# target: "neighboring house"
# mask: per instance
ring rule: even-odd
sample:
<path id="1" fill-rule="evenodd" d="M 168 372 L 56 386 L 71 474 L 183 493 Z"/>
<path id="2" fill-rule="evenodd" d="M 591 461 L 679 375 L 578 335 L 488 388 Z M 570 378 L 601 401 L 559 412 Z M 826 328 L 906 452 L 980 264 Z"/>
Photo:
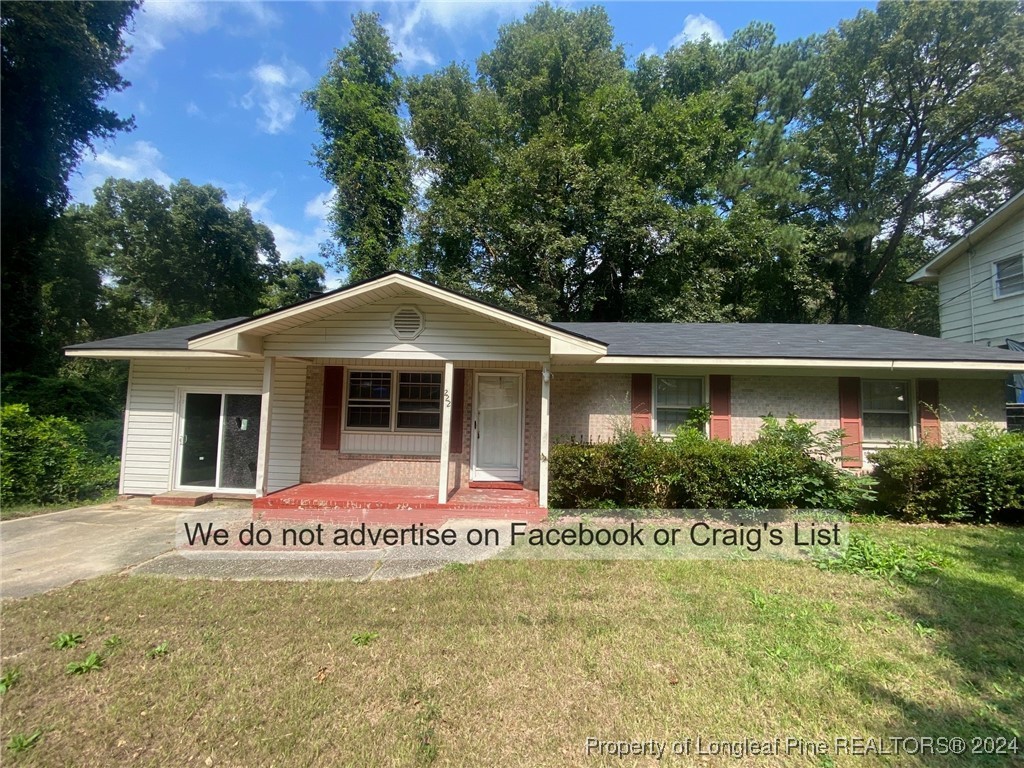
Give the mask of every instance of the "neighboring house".
<path id="1" fill-rule="evenodd" d="M 430 487 L 440 505 L 455 491 L 477 485 L 523 484 L 546 507 L 549 444 L 562 439 L 607 440 L 620 428 L 669 434 L 687 419 L 690 408 L 711 403 L 711 437 L 742 442 L 753 440 L 766 414 L 817 422 L 819 429 L 843 428 L 847 433 L 842 462 L 848 468 L 862 468 L 866 451 L 892 441 L 935 441 L 978 413 L 1003 425 L 1003 382 L 1008 372 L 1024 370 L 1024 354 L 863 326 L 748 324 L 541 323 L 399 273 L 389 273 L 256 318 L 239 318 L 76 345 L 67 349 L 68 356 L 130 359 L 120 491 L 124 494 L 159 494 L 169 490 L 270 493 L 302 483 Z"/>
<path id="2" fill-rule="evenodd" d="M 996 347 L 1020 349 L 1024 341 L 1024 191 L 1023 190 L 909 277 L 908 282 L 919 284 L 937 284 L 939 292 L 940 332 L 944 339 Z M 1008 380 L 1006 398 L 1011 426 L 1024 430 L 1024 376 L 1019 375 Z"/>

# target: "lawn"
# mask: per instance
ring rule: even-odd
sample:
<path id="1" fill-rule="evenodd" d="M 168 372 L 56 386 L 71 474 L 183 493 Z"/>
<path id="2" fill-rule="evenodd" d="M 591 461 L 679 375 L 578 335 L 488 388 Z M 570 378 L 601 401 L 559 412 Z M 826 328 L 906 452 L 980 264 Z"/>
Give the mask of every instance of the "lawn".
<path id="1" fill-rule="evenodd" d="M 30 503 L 22 504 L 11 504 L 0 506 L 0 521 L 17 519 L 71 509 L 108 503 L 118 498 L 117 488 L 111 488 L 92 499 L 58 502 L 47 504 Z"/>
<path id="2" fill-rule="evenodd" d="M 862 736 L 1012 737 L 1024 722 L 1024 529 L 861 525 L 857 528 L 881 543 L 895 541 L 933 550 L 947 560 L 942 570 L 910 582 L 819 570 L 813 564 L 754 561 L 672 562 L 488 562 L 405 581 L 367 584 L 181 581 L 139 576 L 107 577 L 3 606 L 3 670 L 20 669 L 17 683 L 2 696 L 2 740 L 41 735 L 20 753 L 4 748 L 4 765 L 413 765 L 655 765 L 653 758 L 584 755 L 585 740 L 775 739 L 826 740 Z M 852 756 L 666 757 L 663 765 L 1004 765 L 1022 756 Z M 101 668 L 70 676 L 64 669 L 95 652 L 105 657 Z M 60 633 L 81 633 L 81 644 L 67 650 L 50 647 Z"/>

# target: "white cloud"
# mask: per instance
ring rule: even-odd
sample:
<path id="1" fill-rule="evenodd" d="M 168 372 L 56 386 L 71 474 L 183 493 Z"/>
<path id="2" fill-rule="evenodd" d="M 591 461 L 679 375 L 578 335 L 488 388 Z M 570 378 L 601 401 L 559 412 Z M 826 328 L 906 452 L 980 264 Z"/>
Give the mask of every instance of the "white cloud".
<path id="1" fill-rule="evenodd" d="M 721 43 L 725 41 L 726 37 L 720 25 L 713 20 L 702 14 L 690 14 L 685 17 L 683 30 L 670 40 L 670 47 L 675 47 L 691 41 L 698 41 L 706 35 L 712 43 Z"/>
<path id="2" fill-rule="evenodd" d="M 438 62 L 437 56 L 429 49 L 426 38 L 430 35 L 440 31 L 453 38 L 464 34 L 471 28 L 496 19 L 503 20 L 523 12 L 530 7 L 530 3 L 517 0 L 485 0 L 477 2 L 460 2 L 449 0 L 419 0 L 413 4 L 400 3 L 388 4 L 391 12 L 384 26 L 391 40 L 394 50 L 401 55 L 403 67 L 411 69 L 420 65 L 435 66 Z"/>
<path id="3" fill-rule="evenodd" d="M 134 30 L 126 37 L 133 48 L 132 63 L 143 63 L 156 52 L 163 50 L 170 41 L 188 34 L 200 34 L 222 25 L 232 34 L 244 35 L 251 34 L 255 31 L 280 24 L 281 20 L 278 14 L 265 3 L 256 0 L 237 2 L 218 3 L 201 0 L 147 0 L 136 14 Z"/>
<path id="4" fill-rule="evenodd" d="M 186 105 L 185 110 L 187 115 L 191 117 L 205 117 L 205 113 L 194 101 L 190 100 Z"/>
<path id="5" fill-rule="evenodd" d="M 335 199 L 335 190 L 332 189 L 319 194 L 307 202 L 304 209 L 304 213 L 307 218 L 318 219 L 325 222 Z"/>
<path id="6" fill-rule="evenodd" d="M 100 185 L 109 177 L 124 178 L 136 181 L 149 178 L 164 186 L 170 185 L 174 180 L 161 168 L 165 157 L 152 143 L 145 141 L 137 141 L 129 145 L 125 154 L 116 154 L 109 149 L 99 152 L 94 156 L 85 155 L 77 176 L 72 179 L 70 186 L 73 197 L 77 202 L 90 203 L 93 199 L 93 190 Z"/>
<path id="7" fill-rule="evenodd" d="M 643 49 L 640 53 L 638 57 L 652 57 L 657 55 L 658 51 L 657 46 L 651 45 Z"/>
<path id="8" fill-rule="evenodd" d="M 303 216 L 312 220 L 310 229 L 290 227 L 280 222 L 269 205 L 276 195 L 276 189 L 271 189 L 256 195 L 244 184 L 213 182 L 229 191 L 225 203 L 229 208 L 237 209 L 244 204 L 256 219 L 268 226 L 274 235 L 276 246 L 283 260 L 290 261 L 299 258 L 318 261 L 321 243 L 329 239 L 330 231 L 326 219 L 328 208 L 333 197 L 333 190 L 322 192 L 305 203 Z"/>
<path id="9" fill-rule="evenodd" d="M 253 86 L 241 99 L 241 106 L 247 110 L 258 107 L 261 114 L 257 121 L 259 128 L 268 134 L 278 134 L 288 129 L 298 113 L 300 92 L 310 81 L 308 71 L 284 57 L 280 64 L 261 62 L 248 73 Z"/>

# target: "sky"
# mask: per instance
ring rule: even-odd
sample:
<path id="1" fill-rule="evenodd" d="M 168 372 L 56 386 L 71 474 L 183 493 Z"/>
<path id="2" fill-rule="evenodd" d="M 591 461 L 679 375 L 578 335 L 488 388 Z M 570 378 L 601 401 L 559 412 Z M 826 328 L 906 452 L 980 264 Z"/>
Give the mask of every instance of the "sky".
<path id="1" fill-rule="evenodd" d="M 87 153 L 69 184 L 75 201 L 92 203 L 92 190 L 110 176 L 137 180 L 149 177 L 166 186 L 184 177 L 197 184 L 210 183 L 225 189 L 231 208 L 246 203 L 256 218 L 271 227 L 282 258 L 318 259 L 320 243 L 330 238 L 325 219 L 331 188 L 312 164 L 313 146 L 320 140 L 315 119 L 300 103 L 300 94 L 315 85 L 337 49 L 348 43 L 352 14 L 366 9 L 378 12 L 400 57 L 402 75 L 421 75 L 456 61 L 472 65 L 482 52 L 492 49 L 500 26 L 528 14 L 532 3 L 497 0 L 490 2 L 415 0 L 408 2 L 230 2 L 146 0 L 126 38 L 134 50 L 119 69 L 132 85 L 105 102 L 122 115 L 135 115 L 135 129 L 96 146 L 95 153 Z M 674 45 L 706 35 L 719 42 L 755 20 L 772 23 L 781 42 L 825 31 L 874 3 L 842 2 L 663 2 L 604 2 L 618 41 L 632 60 L 644 53 L 663 53 Z M 340 275 L 331 268 L 328 287 L 337 286 Z M 569 8 L 593 5 L 560 1 Z"/>

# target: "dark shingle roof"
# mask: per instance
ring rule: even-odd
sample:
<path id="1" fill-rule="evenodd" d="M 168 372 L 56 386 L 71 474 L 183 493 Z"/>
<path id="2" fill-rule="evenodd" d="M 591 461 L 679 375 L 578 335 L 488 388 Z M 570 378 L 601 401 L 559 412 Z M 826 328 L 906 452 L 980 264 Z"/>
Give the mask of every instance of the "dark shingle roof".
<path id="1" fill-rule="evenodd" d="M 833 360 L 893 360 L 935 362 L 979 362 L 1024 364 L 1024 354 L 1016 352 L 867 326 L 854 325 L 725 323 L 552 323 L 557 328 L 607 344 L 609 356 L 644 357 L 739 358 L 787 358 Z M 233 318 L 73 345 L 67 349 L 94 350 L 187 350 L 189 340 L 241 322 L 248 318 Z"/>
<path id="2" fill-rule="evenodd" d="M 224 328 L 247 318 L 242 317 L 207 322 L 124 336 L 72 345 L 65 349 L 137 350 L 187 350 L 189 339 Z"/>
<path id="3" fill-rule="evenodd" d="M 941 362 L 991 362 L 1024 363 L 1024 354 L 862 325 L 785 324 L 735 323 L 725 324 L 701 323 L 554 323 L 557 327 L 603 341 L 608 344 L 608 356 L 776 358 L 867 360 L 895 360 Z"/>

